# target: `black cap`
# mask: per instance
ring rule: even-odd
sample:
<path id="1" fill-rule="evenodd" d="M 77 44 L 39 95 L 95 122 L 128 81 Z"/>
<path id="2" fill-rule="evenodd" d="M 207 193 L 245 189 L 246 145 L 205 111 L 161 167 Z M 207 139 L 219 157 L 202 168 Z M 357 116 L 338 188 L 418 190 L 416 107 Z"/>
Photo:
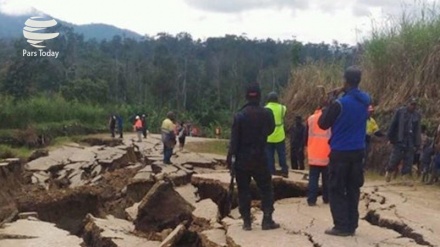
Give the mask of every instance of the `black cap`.
<path id="1" fill-rule="evenodd" d="M 278 100 L 278 94 L 275 92 L 270 92 L 267 97 L 267 100 L 270 102 L 277 102 Z"/>
<path id="2" fill-rule="evenodd" d="M 252 83 L 248 85 L 246 91 L 246 99 L 249 100 L 260 100 L 261 98 L 261 91 L 260 87 L 258 83 Z"/>
<path id="3" fill-rule="evenodd" d="M 345 70 L 344 75 L 345 80 L 349 85 L 357 87 L 359 84 L 361 80 L 362 74 L 361 70 L 358 67 L 354 66 L 350 66 Z"/>

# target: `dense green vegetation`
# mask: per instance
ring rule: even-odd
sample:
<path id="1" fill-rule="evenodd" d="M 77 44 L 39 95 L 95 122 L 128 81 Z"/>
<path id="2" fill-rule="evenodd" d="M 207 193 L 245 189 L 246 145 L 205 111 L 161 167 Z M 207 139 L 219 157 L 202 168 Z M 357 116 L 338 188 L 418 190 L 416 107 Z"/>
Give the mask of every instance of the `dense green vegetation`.
<path id="1" fill-rule="evenodd" d="M 23 39 L 15 40 L 0 40 L 0 119 L 0 128 L 11 129 L 45 125 L 55 123 L 63 125 L 76 123 L 99 129 L 105 129 L 108 117 L 112 113 L 121 114 L 128 129 L 130 125 L 130 118 L 137 113 L 147 113 L 150 130 L 156 132 L 161 120 L 169 109 L 176 111 L 180 119 L 190 121 L 204 128 L 207 135 L 211 134 L 215 126 L 221 125 L 226 136 L 232 112 L 236 111 L 243 103 L 243 89 L 247 83 L 259 81 L 265 94 L 272 90 L 279 91 L 285 87 L 291 75 L 291 69 L 309 61 L 321 60 L 331 62 L 336 60 L 351 63 L 354 58 L 352 48 L 344 44 L 303 44 L 297 41 L 251 40 L 244 36 L 227 35 L 223 37 L 204 40 L 195 40 L 187 33 L 172 35 L 161 33 L 153 37 L 145 37 L 140 41 L 115 35 L 111 40 L 97 41 L 93 39 L 87 40 L 81 35 L 74 33 L 72 28 L 62 26 L 56 30 L 61 33 L 59 38 L 47 42 L 47 48 L 61 53 L 58 58 L 36 57 L 23 56 L 23 50 L 34 50 Z"/>

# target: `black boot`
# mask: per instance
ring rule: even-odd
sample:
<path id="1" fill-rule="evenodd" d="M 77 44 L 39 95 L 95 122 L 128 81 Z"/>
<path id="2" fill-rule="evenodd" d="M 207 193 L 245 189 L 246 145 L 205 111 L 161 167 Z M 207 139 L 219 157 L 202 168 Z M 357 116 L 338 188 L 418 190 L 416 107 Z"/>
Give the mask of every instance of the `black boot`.
<path id="1" fill-rule="evenodd" d="M 252 229 L 252 225 L 251 227 L 252 222 L 250 217 L 246 217 L 244 218 L 243 219 L 243 224 L 242 229 L 246 231 L 251 231 Z"/>
<path id="2" fill-rule="evenodd" d="M 272 216 L 272 214 L 266 214 L 263 216 L 262 225 L 262 230 L 268 230 L 280 228 L 280 224 L 277 223 L 273 221 Z"/>

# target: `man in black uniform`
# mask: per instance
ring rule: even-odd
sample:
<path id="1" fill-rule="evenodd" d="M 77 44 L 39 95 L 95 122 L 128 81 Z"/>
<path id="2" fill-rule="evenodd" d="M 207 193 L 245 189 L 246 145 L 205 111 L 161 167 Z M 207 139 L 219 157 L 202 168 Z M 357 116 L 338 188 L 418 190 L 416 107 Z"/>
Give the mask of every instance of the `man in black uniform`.
<path id="1" fill-rule="evenodd" d="M 304 152 L 306 129 L 301 116 L 296 116 L 294 126 L 291 127 L 290 132 L 290 142 L 291 154 L 290 152 L 291 158 L 291 168 L 297 170 L 303 170 L 305 169 L 304 164 Z"/>
<path id="2" fill-rule="evenodd" d="M 235 173 L 237 183 L 239 200 L 239 210 L 243 220 L 243 230 L 251 230 L 251 215 L 250 211 L 251 201 L 250 187 L 251 177 L 255 180 L 261 194 L 262 204 L 262 210 L 264 214 L 262 224 L 262 229 L 267 230 L 279 228 L 281 226 L 272 220 L 272 214 L 274 210 L 273 203 L 274 203 L 271 173 L 268 169 L 265 149 L 267 137 L 274 131 L 275 127 L 274 118 L 271 111 L 260 106 L 261 92 L 258 84 L 252 84 L 247 87 L 246 95 L 247 103 L 234 117 L 227 160 L 228 165 L 232 173 Z M 235 158 L 235 162 L 231 161 Z"/>

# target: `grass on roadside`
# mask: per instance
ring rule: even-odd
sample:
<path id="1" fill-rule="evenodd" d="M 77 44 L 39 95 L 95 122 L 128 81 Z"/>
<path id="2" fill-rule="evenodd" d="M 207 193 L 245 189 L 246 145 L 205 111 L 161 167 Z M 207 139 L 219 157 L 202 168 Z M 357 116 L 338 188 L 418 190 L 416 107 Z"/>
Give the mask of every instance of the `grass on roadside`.
<path id="1" fill-rule="evenodd" d="M 58 147 L 70 142 L 74 142 L 73 137 L 67 136 L 59 136 L 61 137 L 57 137 L 52 140 L 50 144 L 50 147 Z"/>
<path id="2" fill-rule="evenodd" d="M 202 153 L 208 153 L 222 155 L 227 155 L 227 151 L 228 141 L 226 140 L 209 140 L 211 141 L 196 142 L 192 142 L 186 143 L 185 147 L 188 151 Z"/>
<path id="3" fill-rule="evenodd" d="M 13 158 L 22 158 L 27 159 L 25 158 L 29 157 L 32 152 L 32 150 L 28 148 L 24 147 L 18 148 L 13 148 L 7 145 L 0 145 L 0 159 Z"/>
<path id="4" fill-rule="evenodd" d="M 4 144 L 0 144 L 0 159 L 13 158 L 19 158 L 26 159 L 31 155 L 34 150 L 38 149 L 39 148 L 32 149 L 34 148 L 22 147 L 12 147 L 9 145 Z M 53 139 L 47 147 L 50 151 L 68 143 L 76 142 L 80 142 L 83 137 L 84 136 L 61 136 Z"/>

